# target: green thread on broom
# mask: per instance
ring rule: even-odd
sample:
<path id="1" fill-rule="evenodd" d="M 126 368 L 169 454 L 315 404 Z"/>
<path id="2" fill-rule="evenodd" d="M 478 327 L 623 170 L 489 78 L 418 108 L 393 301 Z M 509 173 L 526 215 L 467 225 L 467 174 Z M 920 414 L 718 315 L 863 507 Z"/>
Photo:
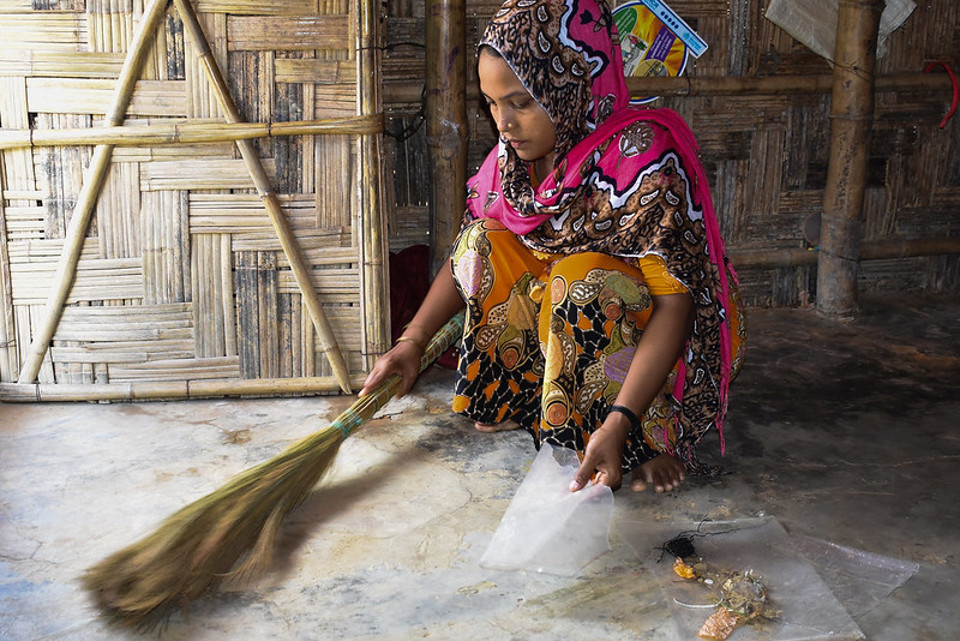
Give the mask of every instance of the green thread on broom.
<path id="1" fill-rule="evenodd" d="M 83 585 L 93 596 L 100 609 L 115 625 L 148 631 L 163 623 L 172 613 L 219 586 L 224 579 L 246 580 L 257 576 L 270 567 L 275 540 L 284 516 L 302 502 L 332 464 L 342 442 L 389 400 L 396 391 L 401 377 L 393 375 L 373 392 L 358 399 L 327 427 L 292 444 L 275 457 L 237 475 L 220 488 L 171 515 L 154 532 L 90 568 L 83 578 Z M 442 328 L 429 343 L 421 360 L 421 373 L 462 336 L 464 315 L 460 312 Z"/>

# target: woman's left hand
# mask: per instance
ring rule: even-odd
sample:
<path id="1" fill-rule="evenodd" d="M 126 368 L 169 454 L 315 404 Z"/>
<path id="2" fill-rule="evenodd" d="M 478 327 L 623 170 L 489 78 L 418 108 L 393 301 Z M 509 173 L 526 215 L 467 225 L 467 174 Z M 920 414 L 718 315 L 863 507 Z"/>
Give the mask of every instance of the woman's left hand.
<path id="1" fill-rule="evenodd" d="M 591 478 L 597 483 L 609 486 L 613 490 L 619 489 L 622 483 L 621 458 L 630 425 L 629 421 L 621 413 L 611 413 L 600 427 L 590 437 L 584 453 L 584 458 L 570 485 L 570 491 L 575 492 L 585 487 Z"/>

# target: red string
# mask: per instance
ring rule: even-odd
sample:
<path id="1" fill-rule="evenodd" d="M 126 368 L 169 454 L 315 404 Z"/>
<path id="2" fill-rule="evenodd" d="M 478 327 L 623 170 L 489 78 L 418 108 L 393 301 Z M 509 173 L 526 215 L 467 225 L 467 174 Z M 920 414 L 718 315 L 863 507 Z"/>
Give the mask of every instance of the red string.
<path id="1" fill-rule="evenodd" d="M 949 64 L 944 61 L 935 61 L 928 64 L 924 70 L 925 73 L 929 73 L 938 65 L 943 67 L 948 74 L 952 82 L 953 92 L 953 99 L 949 110 L 940 123 L 939 127 L 942 129 L 946 126 L 946 124 L 956 111 L 960 97 L 960 88 L 958 88 L 958 82 L 957 78 Z"/>

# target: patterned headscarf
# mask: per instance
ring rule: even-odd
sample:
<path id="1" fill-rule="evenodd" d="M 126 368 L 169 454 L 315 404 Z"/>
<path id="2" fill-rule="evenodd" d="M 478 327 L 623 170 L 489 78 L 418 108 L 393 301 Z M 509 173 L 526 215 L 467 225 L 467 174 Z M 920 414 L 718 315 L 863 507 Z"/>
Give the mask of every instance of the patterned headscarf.
<path id="1" fill-rule="evenodd" d="M 682 407 L 678 415 L 679 455 L 692 462 L 694 444 L 712 425 L 721 428 L 731 371 L 729 303 L 737 278 L 728 264 L 694 135 L 680 116 L 667 109 L 641 109 L 630 107 L 615 24 L 605 0 L 507 0 L 490 22 L 479 44 L 496 50 L 554 122 L 556 141 L 554 169 L 536 189 L 531 185 L 529 165 L 502 139 L 468 183 L 466 219 L 491 217 L 499 219 L 533 250 L 567 254 L 591 250 L 631 259 L 654 254 L 662 257 L 670 274 L 689 288 L 695 303 L 694 329 L 686 348 L 674 396 Z"/>

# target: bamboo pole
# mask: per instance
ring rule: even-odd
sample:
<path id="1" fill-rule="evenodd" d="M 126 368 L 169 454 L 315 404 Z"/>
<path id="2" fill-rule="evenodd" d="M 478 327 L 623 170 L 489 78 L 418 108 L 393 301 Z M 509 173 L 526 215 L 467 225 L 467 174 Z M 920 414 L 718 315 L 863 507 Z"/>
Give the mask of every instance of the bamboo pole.
<path id="1" fill-rule="evenodd" d="M 113 149 L 112 145 L 98 145 L 95 149 L 86 173 L 85 179 L 67 229 L 63 248 L 54 277 L 53 285 L 18 377 L 18 383 L 29 383 L 35 380 L 58 323 L 63 305 L 72 286 L 74 274 L 92 214 L 107 174 Z M 121 124 L 154 35 L 165 13 L 167 0 L 152 0 L 144 14 L 121 71 L 116 92 L 106 118 L 107 125 L 116 126 Z"/>
<path id="2" fill-rule="evenodd" d="M 672 77 L 627 77 L 627 85 L 632 96 L 698 96 L 721 95 L 776 95 L 826 93 L 832 90 L 834 77 L 830 75 L 787 75 L 763 77 L 692 77 L 688 76 Z M 898 73 L 879 76 L 875 79 L 876 92 L 921 91 L 947 91 L 951 86 L 949 78 L 941 74 Z"/>
<path id="3" fill-rule="evenodd" d="M 466 109 L 465 17 L 466 13 L 464 0 L 426 0 L 426 63 L 427 67 L 426 88 L 426 135 L 433 176 L 431 201 L 432 235 L 431 243 L 433 271 L 437 270 L 450 251 L 464 210 L 467 154 L 466 140 L 468 135 Z"/>
<path id="4" fill-rule="evenodd" d="M 860 261 L 899 259 L 960 253 L 960 238 L 943 237 L 924 239 L 884 239 L 873 241 L 866 241 L 861 244 Z M 728 253 L 731 261 L 737 269 L 750 268 L 803 266 L 816 264 L 818 260 L 818 252 L 800 248 L 781 248 L 753 250 L 747 249 L 735 250 L 731 249 Z"/>
<path id="5" fill-rule="evenodd" d="M 236 143 L 267 212 L 309 311 L 319 337 L 321 346 L 329 361 L 342 390 L 348 394 L 352 392 L 348 370 L 337 342 L 312 283 L 309 268 L 304 260 L 295 236 L 290 227 L 256 150 L 250 140 L 244 139 Z M 174 0 L 184 25 L 198 50 L 202 64 L 228 122 L 239 123 L 241 118 L 200 24 L 190 0 Z"/>
<path id="6" fill-rule="evenodd" d="M 0 381 L 11 380 L 17 372 L 18 364 L 16 345 L 16 328 L 14 318 L 12 287 L 12 279 L 8 246 L 5 205 L 6 197 L 2 196 L 6 189 L 6 175 L 5 164 L 0 158 Z"/>
<path id="7" fill-rule="evenodd" d="M 630 77 L 626 82 L 632 96 L 758 96 L 826 93 L 831 91 L 833 79 L 832 75 L 784 75 L 764 77 L 693 77 L 689 76 L 671 77 Z M 936 93 L 953 91 L 951 81 L 947 74 L 894 73 L 875 77 L 875 89 L 877 93 L 911 91 Z M 383 98 L 387 104 L 417 104 L 421 99 L 422 85 L 414 82 L 392 82 L 384 85 Z M 480 94 L 475 84 L 469 84 L 466 89 L 466 96 L 469 101 L 476 101 Z"/>
<path id="8" fill-rule="evenodd" d="M 360 185 L 361 238 L 360 242 L 362 255 L 361 285 L 363 298 L 364 336 L 364 354 L 367 368 L 372 367 L 374 359 L 390 347 L 388 267 L 385 260 L 388 255 L 385 219 L 383 212 L 380 135 L 364 134 L 359 138 L 359 160 L 363 178 Z M 363 0 L 359 5 L 357 40 L 357 71 L 359 98 L 359 110 L 361 117 L 383 113 L 379 92 L 380 56 L 380 37 L 378 4 L 373 0 Z"/>
<path id="9" fill-rule="evenodd" d="M 41 383 L 0 383 L 0 402 L 121 401 L 162 400 L 183 400 L 222 397 L 238 397 L 321 394 L 337 391 L 341 387 L 339 382 L 334 376 L 319 376 L 321 377 L 241 379 L 207 379 L 172 381 L 150 381 L 123 383 L 89 384 Z M 351 379 L 354 387 L 361 387 L 366 374 L 356 374 Z"/>
<path id="10" fill-rule="evenodd" d="M 383 133 L 383 114 L 379 113 L 361 116 L 303 121 L 260 123 L 217 123 L 201 122 L 155 123 L 144 126 L 114 126 L 91 128 L 73 128 L 42 130 L 31 129 L 17 130 L 9 129 L 0 130 L 0 149 L 34 148 L 56 146 L 93 145 L 108 144 L 116 147 L 235 142 L 239 140 L 288 136 L 307 135 L 378 134 Z"/>
<path id="11" fill-rule="evenodd" d="M 847 317 L 855 313 L 857 301 L 857 275 L 859 271 L 862 211 L 866 186 L 868 143 L 874 105 L 874 89 L 873 72 L 875 67 L 879 20 L 884 0 L 840 0 L 838 19 L 831 115 L 830 156 L 818 253 L 817 310 L 825 316 Z"/>

